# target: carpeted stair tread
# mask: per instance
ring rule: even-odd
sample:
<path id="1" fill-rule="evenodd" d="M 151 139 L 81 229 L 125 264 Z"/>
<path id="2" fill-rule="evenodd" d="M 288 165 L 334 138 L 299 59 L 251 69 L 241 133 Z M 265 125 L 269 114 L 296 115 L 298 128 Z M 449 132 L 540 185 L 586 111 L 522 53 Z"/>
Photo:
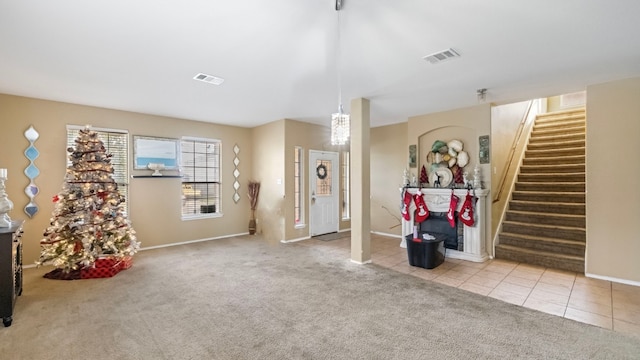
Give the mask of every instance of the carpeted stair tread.
<path id="1" fill-rule="evenodd" d="M 539 250 L 554 253 L 580 256 L 584 256 L 585 253 L 586 243 L 581 241 L 569 240 L 548 237 L 511 233 L 504 232 L 500 234 L 500 244 L 505 245 L 517 246 L 534 250 Z"/>
<path id="2" fill-rule="evenodd" d="M 546 149 L 526 150 L 525 155 L 527 158 L 546 157 L 574 156 L 579 155 L 585 155 L 585 147 L 572 147 L 570 148 L 556 148 Z"/>
<path id="3" fill-rule="evenodd" d="M 586 174 L 583 172 L 571 173 L 567 172 L 567 173 L 528 173 L 518 175 L 518 181 L 521 182 L 584 182 L 586 178 Z"/>
<path id="4" fill-rule="evenodd" d="M 523 165 L 550 165 L 559 163 L 558 157 L 548 157 L 526 158 L 526 156 L 523 160 Z M 581 155 L 569 155 L 561 157 L 562 163 L 567 164 L 585 164 L 585 154 Z"/>
<path id="5" fill-rule="evenodd" d="M 553 238 L 586 242 L 586 232 L 584 228 L 580 228 L 569 226 L 549 225 L 515 221 L 504 220 L 502 227 L 502 232 L 513 233 L 525 235 L 540 236 Z"/>
<path id="6" fill-rule="evenodd" d="M 511 200 L 509 204 L 509 209 L 515 211 L 546 212 L 559 214 L 563 214 L 586 215 L 586 208 L 584 203 L 568 202 L 559 202 L 537 201 Z"/>
<path id="7" fill-rule="evenodd" d="M 586 200 L 586 197 L 584 193 L 568 192 L 546 191 L 544 192 L 536 191 L 514 191 L 512 194 L 512 199 L 516 200 L 533 201 L 541 201 L 552 203 L 556 202 L 579 203 L 585 204 Z"/>
<path id="8" fill-rule="evenodd" d="M 509 245 L 503 245 L 501 244 L 496 246 L 496 258 L 528 263 L 530 264 L 554 268 L 577 272 L 584 273 L 584 257 L 572 255 L 560 254 L 537 250 L 533 250 L 521 248 Z"/>
<path id="9" fill-rule="evenodd" d="M 532 134 L 529 140 L 529 143 L 546 142 L 562 141 L 577 140 L 584 140 L 586 137 L 586 131 L 581 132 L 577 133 L 576 132 L 568 133 L 563 132 L 561 133 L 539 134 Z"/>
<path id="10" fill-rule="evenodd" d="M 561 120 L 568 120 L 572 119 L 576 117 L 585 117 L 585 107 L 580 107 L 568 110 L 561 110 L 539 114 L 537 117 L 540 121 Z"/>
<path id="11" fill-rule="evenodd" d="M 585 173 L 585 164 L 542 164 L 540 165 L 522 165 L 520 168 L 520 174 L 527 173 Z"/>
<path id="12" fill-rule="evenodd" d="M 560 121 L 558 122 L 571 121 L 577 119 L 581 119 L 585 117 L 585 109 L 575 109 L 575 111 L 567 111 L 563 110 L 556 112 L 551 112 L 539 114 L 537 115 L 537 119 L 541 122 L 551 122 Z"/>
<path id="13" fill-rule="evenodd" d="M 571 139 L 567 140 L 561 139 L 551 139 L 548 141 L 544 141 L 530 142 L 528 146 L 528 150 L 546 150 L 550 149 L 571 148 L 576 148 L 585 147 L 586 143 L 585 139 Z"/>
<path id="14" fill-rule="evenodd" d="M 584 125 L 580 126 L 574 125 L 576 126 L 562 127 L 551 127 L 540 129 L 533 128 L 533 133 L 529 136 L 534 139 L 544 137 L 566 135 L 564 134 L 586 135 L 586 128 Z"/>
<path id="15" fill-rule="evenodd" d="M 506 221 L 525 222 L 534 222 L 537 224 L 582 228 L 586 226 L 586 216 L 584 215 L 563 214 L 534 212 L 524 211 L 508 210 L 505 217 Z"/>
<path id="16" fill-rule="evenodd" d="M 502 224 L 510 224 L 516 227 L 523 227 L 521 228 L 530 227 L 536 229 L 537 231 L 541 231 L 545 229 L 553 231 L 559 231 L 568 230 L 572 231 L 577 230 L 581 233 L 586 233 L 584 229 L 579 227 L 571 226 L 555 225 L 535 223 L 530 223 L 519 221 L 509 220 L 505 220 Z M 510 230 L 506 232 L 511 232 L 523 234 L 527 234 L 524 232 Z M 541 235 L 541 236 L 554 237 L 554 236 Z M 579 239 L 572 239 L 575 240 L 582 241 Z M 572 240 L 571 238 L 566 240 Z"/>
<path id="17" fill-rule="evenodd" d="M 581 133 L 586 131 L 586 123 L 587 122 L 583 121 L 579 123 L 565 124 L 556 123 L 558 124 L 537 125 L 537 124 L 533 126 L 531 136 L 538 136 L 551 134 L 574 133 Z"/>
<path id="18" fill-rule="evenodd" d="M 536 121 L 534 128 L 535 131 L 542 130 L 557 128 L 576 128 L 585 126 L 585 121 L 584 116 L 577 116 L 572 119 L 564 121 L 564 120 L 540 121 Z"/>
<path id="19" fill-rule="evenodd" d="M 586 187 L 584 182 L 575 182 L 553 183 L 529 182 L 517 182 L 515 185 L 515 190 L 520 191 L 543 191 L 566 192 L 584 192 Z"/>

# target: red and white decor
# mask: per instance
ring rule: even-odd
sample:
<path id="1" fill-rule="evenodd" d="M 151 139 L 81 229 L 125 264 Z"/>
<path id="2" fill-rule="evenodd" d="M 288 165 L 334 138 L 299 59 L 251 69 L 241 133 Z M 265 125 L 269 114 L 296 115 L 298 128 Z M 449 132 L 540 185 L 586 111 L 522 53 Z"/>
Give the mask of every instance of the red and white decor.
<path id="1" fill-rule="evenodd" d="M 490 237 L 487 233 L 488 227 L 486 209 L 486 200 L 489 193 L 488 189 L 472 189 L 471 192 L 477 199 L 474 206 L 474 214 L 475 220 L 472 226 L 464 225 L 463 232 L 463 239 L 464 243 L 462 251 L 450 249 L 446 249 L 446 257 L 478 262 L 483 262 L 489 260 Z M 452 192 L 450 188 L 407 188 L 406 190 L 409 194 L 414 195 L 420 190 L 423 195 L 424 202 L 430 212 L 448 212 L 451 202 L 451 198 Z M 406 248 L 406 235 L 413 234 L 414 226 L 414 217 L 416 210 L 415 200 L 409 203 L 408 212 L 408 221 L 405 216 L 402 219 L 402 241 L 400 246 Z M 467 189 L 455 189 L 453 193 L 461 199 L 465 199 L 467 193 Z M 458 201 L 456 211 L 460 212 L 464 204 L 464 201 Z M 425 221 L 429 221 L 428 217 Z"/>

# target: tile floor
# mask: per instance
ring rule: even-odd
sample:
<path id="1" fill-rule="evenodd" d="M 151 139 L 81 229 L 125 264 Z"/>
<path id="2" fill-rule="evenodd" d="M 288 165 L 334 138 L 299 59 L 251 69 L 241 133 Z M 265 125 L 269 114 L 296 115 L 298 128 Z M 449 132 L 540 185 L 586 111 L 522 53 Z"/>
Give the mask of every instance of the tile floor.
<path id="1" fill-rule="evenodd" d="M 407 259 L 406 249 L 399 247 L 401 239 L 372 234 L 371 239 L 372 263 L 424 279 L 455 287 L 517 305 L 624 333 L 640 338 L 640 287 L 589 278 L 581 274 L 502 260 L 492 260 L 482 263 L 446 258 L 443 264 L 432 270 L 410 266 Z M 344 237 L 329 242 L 315 239 L 300 242 L 297 244 L 321 247 L 333 256 L 350 257 L 350 239 L 347 232 Z"/>

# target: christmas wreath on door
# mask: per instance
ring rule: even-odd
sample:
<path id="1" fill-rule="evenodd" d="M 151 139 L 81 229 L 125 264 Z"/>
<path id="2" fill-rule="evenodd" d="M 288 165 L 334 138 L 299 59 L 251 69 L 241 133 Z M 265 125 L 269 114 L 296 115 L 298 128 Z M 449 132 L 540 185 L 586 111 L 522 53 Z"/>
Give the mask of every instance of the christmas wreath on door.
<path id="1" fill-rule="evenodd" d="M 323 180 L 327 177 L 327 169 L 325 165 L 321 163 L 321 164 L 318 165 L 316 169 L 316 174 L 318 178 L 318 179 Z"/>

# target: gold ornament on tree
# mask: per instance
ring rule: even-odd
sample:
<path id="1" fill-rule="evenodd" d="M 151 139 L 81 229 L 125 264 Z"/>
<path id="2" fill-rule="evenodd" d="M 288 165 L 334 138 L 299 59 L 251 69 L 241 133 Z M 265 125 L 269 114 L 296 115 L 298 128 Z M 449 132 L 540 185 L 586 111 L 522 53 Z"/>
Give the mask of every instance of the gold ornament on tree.
<path id="1" fill-rule="evenodd" d="M 251 214 L 249 222 L 249 234 L 253 235 L 256 231 L 255 211 L 257 207 L 257 204 L 260 187 L 260 183 L 255 181 L 249 181 L 248 186 L 248 195 L 250 203 Z"/>

